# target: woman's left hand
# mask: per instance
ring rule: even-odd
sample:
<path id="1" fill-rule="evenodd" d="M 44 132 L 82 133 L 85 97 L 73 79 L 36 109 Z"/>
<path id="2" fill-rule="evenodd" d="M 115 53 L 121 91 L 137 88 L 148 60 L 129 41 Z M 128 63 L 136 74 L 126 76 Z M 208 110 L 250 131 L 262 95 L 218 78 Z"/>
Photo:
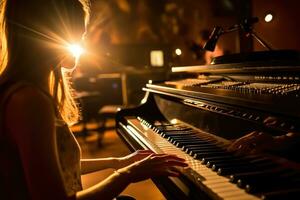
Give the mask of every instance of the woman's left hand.
<path id="1" fill-rule="evenodd" d="M 118 163 L 116 167 L 114 168 L 119 169 L 125 167 L 133 163 L 141 160 L 145 158 L 154 153 L 153 151 L 149 150 L 137 150 L 137 151 L 126 156 L 118 158 Z"/>

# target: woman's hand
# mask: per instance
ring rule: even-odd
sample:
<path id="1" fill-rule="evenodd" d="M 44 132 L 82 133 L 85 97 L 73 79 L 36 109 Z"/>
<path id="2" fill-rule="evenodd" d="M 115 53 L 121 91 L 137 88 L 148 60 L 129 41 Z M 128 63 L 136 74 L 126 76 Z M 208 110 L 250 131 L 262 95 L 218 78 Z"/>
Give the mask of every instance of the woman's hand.
<path id="1" fill-rule="evenodd" d="M 264 132 L 258 131 L 254 131 L 234 141 L 233 142 L 228 148 L 229 151 L 237 151 L 238 154 L 252 154 L 260 152 L 281 150 L 285 144 L 285 135 L 281 136 L 272 136 L 271 134 Z M 278 119 L 275 117 L 270 116 L 265 119 L 263 123 L 267 126 L 271 127 L 278 123 Z"/>
<path id="2" fill-rule="evenodd" d="M 115 169 L 119 169 L 127 166 L 137 161 L 139 161 L 147 157 L 152 154 L 153 154 L 153 151 L 149 150 L 137 150 L 137 151 L 128 155 L 123 157 L 118 158 L 117 157 L 118 163 L 115 167 Z"/>
<path id="3" fill-rule="evenodd" d="M 143 159 L 139 161 L 137 161 L 126 167 L 122 168 L 116 171 L 119 173 L 126 176 L 131 183 L 134 183 L 140 181 L 145 180 L 149 178 L 161 176 L 179 176 L 179 172 L 177 171 L 179 170 L 174 167 L 185 167 L 189 166 L 185 163 L 185 160 L 174 155 L 160 154 L 156 154 L 152 153 Z"/>
<path id="4" fill-rule="evenodd" d="M 238 154 L 251 154 L 266 151 L 271 151 L 276 149 L 279 148 L 280 144 L 280 138 L 278 137 L 274 137 L 268 133 L 256 131 L 254 131 L 234 141 L 228 148 L 229 151 L 237 151 Z"/>

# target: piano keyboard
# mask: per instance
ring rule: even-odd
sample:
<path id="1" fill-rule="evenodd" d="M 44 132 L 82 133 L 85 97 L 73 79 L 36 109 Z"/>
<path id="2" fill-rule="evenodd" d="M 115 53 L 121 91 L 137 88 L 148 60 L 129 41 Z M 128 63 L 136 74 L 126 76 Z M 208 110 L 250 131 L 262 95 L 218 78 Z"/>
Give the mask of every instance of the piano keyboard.
<path id="1" fill-rule="evenodd" d="M 206 191 L 208 195 L 214 199 L 237 200 L 274 199 L 282 199 L 282 195 L 287 198 L 287 194 L 299 194 L 300 190 L 300 174 L 291 172 L 279 167 L 279 166 L 266 157 L 260 156 L 240 156 L 226 150 L 228 143 L 226 140 L 211 135 L 192 128 L 184 124 L 155 123 L 155 125 L 150 124 L 146 121 L 140 118 L 127 118 L 128 123 L 127 128 L 144 144 L 144 148 L 148 148 L 157 153 L 173 154 L 186 160 L 190 167 L 181 171 L 186 175 L 198 186 Z M 291 181 L 292 176 L 296 177 Z"/>

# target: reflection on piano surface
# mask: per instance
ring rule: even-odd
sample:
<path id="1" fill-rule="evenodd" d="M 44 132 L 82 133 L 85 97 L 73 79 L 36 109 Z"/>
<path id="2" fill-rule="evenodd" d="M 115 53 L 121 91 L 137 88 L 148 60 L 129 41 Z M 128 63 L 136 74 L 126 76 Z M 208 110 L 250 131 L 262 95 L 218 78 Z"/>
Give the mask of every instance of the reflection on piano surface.
<path id="1" fill-rule="evenodd" d="M 259 62 L 217 64 L 209 66 L 182 67 L 174 68 L 173 71 L 180 72 L 190 72 L 191 76 L 187 78 L 175 80 L 170 80 L 160 83 L 149 83 L 143 90 L 147 92 L 142 104 L 138 108 L 121 110 L 117 116 L 117 126 L 119 135 L 132 150 L 141 149 L 150 149 L 158 153 L 162 152 L 177 155 L 187 160 L 189 168 L 181 171 L 182 176 L 178 178 L 154 178 L 153 180 L 159 188 L 168 199 L 224 199 L 233 200 L 268 199 L 298 199 L 300 194 L 300 166 L 297 145 L 283 151 L 271 151 L 254 154 L 243 155 L 227 150 L 232 140 L 239 138 L 253 131 L 264 131 L 276 136 L 282 135 L 290 132 L 299 132 L 300 106 L 300 66 L 298 62 L 271 61 Z M 277 119 L 270 127 L 263 122 L 271 116 Z"/>

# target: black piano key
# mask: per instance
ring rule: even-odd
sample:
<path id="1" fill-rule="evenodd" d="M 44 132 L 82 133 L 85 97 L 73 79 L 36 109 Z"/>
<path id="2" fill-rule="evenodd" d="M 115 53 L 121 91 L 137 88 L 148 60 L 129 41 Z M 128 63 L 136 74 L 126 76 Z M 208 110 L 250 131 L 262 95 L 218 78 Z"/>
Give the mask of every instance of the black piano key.
<path id="1" fill-rule="evenodd" d="M 207 148 L 193 148 L 187 149 L 187 151 L 186 152 L 191 155 L 194 154 L 199 154 L 207 152 L 216 152 L 227 153 L 221 149 L 215 148 L 216 147 L 206 146 L 202 146 Z"/>
<path id="2" fill-rule="evenodd" d="M 181 147 L 183 151 L 186 151 L 188 149 L 198 148 L 200 147 L 207 146 L 212 148 L 221 149 L 225 151 L 226 151 L 222 143 L 218 143 L 214 144 L 208 143 L 203 142 L 202 144 L 196 144 L 185 142 L 187 143 L 180 143 L 182 144 L 181 146 L 183 147 Z"/>
<path id="3" fill-rule="evenodd" d="M 273 169 L 275 170 L 263 170 L 259 172 L 255 173 L 254 173 L 250 176 L 244 176 L 240 178 L 237 182 L 237 185 L 242 188 L 244 188 L 246 185 L 251 186 L 251 185 L 255 187 L 265 186 L 265 185 L 272 184 L 273 181 L 283 181 L 280 177 L 281 174 L 285 172 L 281 170 Z"/>
<path id="4" fill-rule="evenodd" d="M 279 189 L 279 190 L 266 193 L 264 193 L 261 195 L 261 199 L 266 200 L 286 200 L 284 199 L 291 200 L 299 200 L 300 194 L 300 189 L 299 187 L 297 188 L 283 189 Z"/>
<path id="5" fill-rule="evenodd" d="M 233 159 L 233 156 L 225 155 L 227 156 L 212 156 L 206 157 L 201 159 L 201 163 L 205 165 L 208 164 L 206 163 L 210 161 L 212 162 L 218 160 L 222 160 L 226 159 L 230 160 L 228 159 Z"/>
<path id="6" fill-rule="evenodd" d="M 208 164 L 206 163 L 210 161 L 213 162 L 219 160 L 230 160 L 235 158 L 231 155 L 229 156 L 214 156 L 203 158 L 201 159 L 201 163 L 205 165 Z"/>
<path id="7" fill-rule="evenodd" d="M 214 168 L 217 172 L 219 168 L 235 168 L 243 166 L 255 165 L 256 164 L 265 163 L 269 161 L 269 160 L 265 158 L 254 157 L 250 157 L 247 159 L 248 158 L 240 159 L 235 160 L 237 161 L 221 162 L 213 164 L 213 170 Z"/>
<path id="8" fill-rule="evenodd" d="M 256 167 L 254 170 L 253 166 L 248 166 L 250 167 L 242 167 L 243 170 L 236 169 L 236 174 L 232 175 L 230 175 L 230 182 L 235 183 L 236 183 L 242 178 L 253 176 L 258 175 L 256 174 L 261 174 L 262 172 L 262 170 L 258 170 Z"/>
<path id="9" fill-rule="evenodd" d="M 205 147 L 209 147 L 213 148 L 217 146 L 213 144 L 207 142 L 194 140 L 195 141 L 178 141 L 174 142 L 174 145 L 185 150 L 182 150 L 186 152 L 189 149 L 196 148 Z"/>
<path id="10" fill-rule="evenodd" d="M 212 167 L 214 164 L 216 169 L 217 167 L 217 169 L 221 167 L 221 165 L 226 164 L 234 165 L 234 164 L 242 162 L 247 162 L 251 161 L 255 159 L 259 159 L 260 157 L 256 155 L 240 156 L 233 155 L 230 159 L 221 159 L 223 158 L 216 160 L 211 160 L 206 163 L 206 164 L 208 167 Z"/>
<path id="11" fill-rule="evenodd" d="M 257 170 L 257 168 L 262 168 L 266 165 L 267 166 L 275 166 L 275 164 L 271 161 L 268 159 L 264 157 L 252 157 L 250 156 L 247 164 L 243 165 L 235 166 L 234 164 L 232 165 L 228 165 L 224 164 L 222 167 L 220 164 L 215 166 L 216 170 L 219 175 L 231 175 L 236 173 L 251 172 Z"/>
<path id="12" fill-rule="evenodd" d="M 185 144 L 188 144 L 193 143 L 191 144 L 200 143 L 208 143 L 210 142 L 204 141 L 202 140 L 195 137 L 196 138 L 188 138 L 190 139 L 176 137 L 174 138 L 175 137 L 171 137 L 167 139 L 168 141 L 173 142 Z"/>
<path id="13" fill-rule="evenodd" d="M 228 164 L 230 163 L 231 165 L 242 162 L 242 161 L 237 160 L 233 159 L 219 159 L 221 160 L 209 161 L 206 163 L 206 166 L 213 169 L 214 171 L 218 169 L 218 167 L 217 169 L 218 164 Z"/>
<path id="14" fill-rule="evenodd" d="M 252 179 L 250 178 L 254 177 L 254 174 L 260 174 L 267 170 L 272 169 L 274 169 L 279 166 L 273 163 L 261 163 L 259 164 L 251 165 L 234 168 L 221 168 L 218 170 L 222 169 L 224 172 L 223 171 L 222 175 L 229 175 L 229 173 L 233 173 L 230 176 L 230 181 L 235 183 L 241 180 Z M 228 173 L 226 173 L 227 171 Z"/>
<path id="15" fill-rule="evenodd" d="M 208 141 L 204 140 L 200 138 L 195 135 L 191 135 L 187 136 L 170 136 L 170 138 L 181 141 L 190 142 L 194 141 L 195 140 L 205 142 L 211 142 L 209 143 L 218 142 L 216 141 L 212 141 L 214 140 Z"/>
<path id="16" fill-rule="evenodd" d="M 172 134 L 181 133 L 181 134 L 188 133 L 194 133 L 194 134 L 198 133 L 193 130 L 189 128 L 185 128 L 187 129 L 172 130 L 165 130 L 161 132 Z"/>
<path id="17" fill-rule="evenodd" d="M 161 131 L 170 131 L 168 132 L 176 131 L 180 131 L 193 130 L 190 128 L 182 126 L 170 125 L 166 126 L 168 125 L 164 125 L 162 126 L 155 126 L 155 128 Z"/>
<path id="18" fill-rule="evenodd" d="M 195 158 L 195 159 L 202 160 L 204 158 L 214 156 L 225 156 L 229 155 L 223 152 L 217 151 L 209 151 L 207 152 L 192 152 L 189 154 Z"/>
<path id="19" fill-rule="evenodd" d="M 169 136 L 168 137 L 181 139 L 190 140 L 196 139 L 209 142 L 215 142 L 218 140 L 212 139 L 206 139 L 200 138 L 197 134 L 193 133 L 189 133 L 181 134 L 180 133 L 174 134 L 170 133 L 172 134 L 165 134 L 165 136 Z"/>
<path id="20" fill-rule="evenodd" d="M 197 135 L 193 132 L 187 131 L 171 131 L 173 132 L 166 131 L 162 131 L 164 132 L 160 132 L 160 135 L 163 137 L 169 137 L 182 136 L 180 137 L 186 136 L 186 137 L 190 135 Z"/>
<path id="21" fill-rule="evenodd" d="M 188 139 L 192 140 L 193 138 L 197 138 L 198 140 L 198 137 L 193 133 L 190 134 L 186 133 L 185 134 L 179 133 L 170 133 L 166 134 L 162 133 L 160 135 L 165 138 L 168 139 L 173 139 L 171 138 L 177 139 L 175 138 L 180 139 L 180 138 L 184 139 Z"/>
<path id="22" fill-rule="evenodd" d="M 268 174 L 270 175 L 263 180 L 259 181 L 257 181 L 252 179 L 250 180 L 245 180 L 245 190 L 249 193 L 260 193 L 276 191 L 277 190 L 288 189 L 296 187 L 300 188 L 300 177 L 295 176 L 286 176 L 286 174 L 290 170 L 288 169 L 287 168 L 288 171 L 284 170 Z"/>
<path id="23" fill-rule="evenodd" d="M 215 156 L 224 156 L 223 152 L 211 150 L 207 150 L 207 151 L 196 152 L 194 151 L 190 151 L 188 154 L 198 160 L 202 160 L 203 158 Z"/>
<path id="24" fill-rule="evenodd" d="M 185 142 L 196 141 L 205 141 L 201 139 L 196 136 L 191 136 L 187 137 L 180 135 L 182 136 L 171 136 L 167 137 L 167 140 L 171 142 L 174 141 L 181 141 Z"/>
<path id="25" fill-rule="evenodd" d="M 222 151 L 222 149 L 217 148 L 213 145 L 209 144 L 199 144 L 199 146 L 195 147 L 195 146 L 191 148 L 192 147 L 187 147 L 185 151 L 187 153 L 191 155 L 191 153 L 198 151 L 199 152 L 203 151 L 203 148 L 206 148 L 207 150 L 214 151 Z"/>
<path id="26" fill-rule="evenodd" d="M 216 139 L 210 135 L 198 134 L 200 138 L 205 139 Z"/>
<path id="27" fill-rule="evenodd" d="M 189 152 L 194 150 L 195 152 L 195 150 L 204 151 L 209 151 L 207 150 L 214 151 L 223 151 L 223 149 L 221 148 L 216 147 L 209 144 L 199 144 L 199 145 L 191 147 L 186 147 L 185 145 L 182 149 L 184 148 L 186 153 L 190 153 Z"/>
<path id="28" fill-rule="evenodd" d="M 156 129 L 158 133 L 159 132 L 161 134 L 182 134 L 190 132 L 191 131 L 187 129 L 179 130 L 174 130 L 176 129 L 172 130 L 162 130 Z"/>
<path id="29" fill-rule="evenodd" d="M 183 142 L 179 142 L 179 143 L 184 144 L 184 148 L 185 150 L 189 149 L 191 150 L 201 148 L 203 146 L 208 146 L 212 148 L 221 150 L 226 151 L 227 151 L 226 149 L 222 148 L 221 143 L 213 143 L 202 141 L 204 142 L 199 141 L 198 143 L 194 142 L 196 143 L 192 143 L 181 141 Z"/>
<path id="30" fill-rule="evenodd" d="M 298 183 L 292 183 L 289 181 L 281 180 L 275 177 L 270 177 L 272 178 L 268 178 L 268 181 L 261 181 L 257 183 L 253 184 L 246 184 L 244 188 L 247 193 L 254 194 L 258 194 L 267 193 L 280 190 L 286 189 L 296 188 L 300 188 L 300 184 Z"/>
<path id="31" fill-rule="evenodd" d="M 228 161 L 228 162 L 220 164 L 213 164 L 211 167 L 213 171 L 215 171 L 219 172 L 219 169 L 222 169 L 220 170 L 221 172 L 223 168 L 240 168 L 244 166 L 248 166 L 249 164 L 249 162 L 245 161 Z M 208 166 L 210 166 L 208 162 L 207 165 Z M 220 173 L 219 175 L 221 175 Z"/>
<path id="32" fill-rule="evenodd" d="M 209 142 L 197 139 L 192 139 L 194 140 L 175 140 L 175 143 L 181 144 L 185 146 L 189 146 L 193 145 L 195 146 L 199 145 L 200 146 L 201 144 L 205 144 L 213 146 L 216 146 L 216 144 Z"/>

